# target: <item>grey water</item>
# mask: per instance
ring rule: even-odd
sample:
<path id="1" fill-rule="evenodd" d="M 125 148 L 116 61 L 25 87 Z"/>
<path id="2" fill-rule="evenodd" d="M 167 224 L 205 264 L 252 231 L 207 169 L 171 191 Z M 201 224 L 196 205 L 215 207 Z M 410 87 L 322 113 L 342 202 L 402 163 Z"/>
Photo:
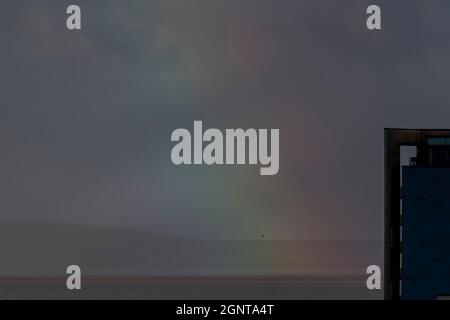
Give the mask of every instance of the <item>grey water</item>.
<path id="1" fill-rule="evenodd" d="M 46 300 L 75 299 L 91 299 L 95 300 L 114 299 L 161 300 L 169 299 L 174 300 L 224 299 L 245 300 L 276 300 L 280 299 L 293 300 L 344 300 L 349 299 L 364 300 L 383 299 L 383 293 L 379 290 L 368 290 L 363 279 L 350 280 L 346 278 L 340 279 L 326 277 L 322 278 L 293 277 L 293 278 L 274 279 L 256 278 L 258 279 L 210 278 L 206 279 L 198 278 L 182 279 L 178 278 L 150 279 L 138 279 L 90 280 L 83 282 L 81 290 L 67 290 L 64 279 L 42 280 L 12 279 L 0 280 L 0 299 L 14 300 L 19 299 L 42 299 Z"/>

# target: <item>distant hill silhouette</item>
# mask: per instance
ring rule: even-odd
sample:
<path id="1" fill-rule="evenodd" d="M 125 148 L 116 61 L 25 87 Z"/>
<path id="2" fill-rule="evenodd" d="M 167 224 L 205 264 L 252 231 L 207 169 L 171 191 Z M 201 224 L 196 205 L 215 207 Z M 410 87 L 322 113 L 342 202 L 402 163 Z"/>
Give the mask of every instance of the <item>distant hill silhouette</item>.
<path id="1" fill-rule="evenodd" d="M 349 274 L 353 272 L 363 273 L 369 264 L 382 264 L 382 247 L 377 241 L 334 239 L 303 241 L 271 240 L 267 239 L 240 241 L 208 240 L 159 235 L 126 229 L 43 222 L 17 223 L 0 223 L 0 276 L 65 276 L 65 267 L 71 264 L 81 265 L 84 274 L 94 276 L 131 276 L 241 274 L 326 274 Z"/>

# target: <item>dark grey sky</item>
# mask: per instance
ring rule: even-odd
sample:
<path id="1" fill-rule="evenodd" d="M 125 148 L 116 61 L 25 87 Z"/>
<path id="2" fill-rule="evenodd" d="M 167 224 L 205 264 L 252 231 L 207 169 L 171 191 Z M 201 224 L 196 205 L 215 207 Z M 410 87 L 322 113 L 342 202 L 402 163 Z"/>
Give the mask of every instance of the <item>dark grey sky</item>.
<path id="1" fill-rule="evenodd" d="M 450 4 L 446 1 L 376 1 L 382 7 L 383 31 L 370 32 L 365 27 L 367 1 L 299 0 L 205 1 L 79 1 L 83 14 L 83 31 L 69 33 L 65 28 L 65 7 L 74 1 L 9 1 L 3 4 L 0 16 L 0 142 L 2 149 L 0 160 L 1 220 L 54 220 L 87 224 L 120 225 L 156 232 L 225 239 L 256 238 L 263 233 L 272 238 L 305 239 L 331 237 L 382 239 L 383 211 L 383 127 L 450 128 L 449 90 L 450 64 Z M 170 134 L 175 128 L 191 127 L 194 120 L 203 120 L 205 127 L 230 128 L 280 128 L 280 173 L 273 177 L 260 177 L 256 167 L 174 167 L 170 160 Z"/>

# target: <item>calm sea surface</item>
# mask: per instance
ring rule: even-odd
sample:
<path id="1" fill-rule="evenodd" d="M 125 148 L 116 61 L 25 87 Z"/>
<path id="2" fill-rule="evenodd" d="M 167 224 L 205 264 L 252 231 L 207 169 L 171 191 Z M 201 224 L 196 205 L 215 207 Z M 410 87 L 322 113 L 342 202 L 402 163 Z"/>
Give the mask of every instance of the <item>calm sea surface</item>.
<path id="1" fill-rule="evenodd" d="M 382 291 L 370 291 L 366 288 L 364 279 L 305 277 L 287 277 L 279 278 L 275 277 L 269 278 L 256 277 L 250 278 L 244 277 L 198 278 L 192 277 L 185 279 L 176 278 L 134 279 L 121 279 L 83 280 L 82 285 L 82 290 L 76 291 L 67 291 L 64 279 L 39 280 L 23 279 L 0 279 L 0 299 L 173 299 L 177 300 L 182 299 L 296 299 L 383 299 Z"/>

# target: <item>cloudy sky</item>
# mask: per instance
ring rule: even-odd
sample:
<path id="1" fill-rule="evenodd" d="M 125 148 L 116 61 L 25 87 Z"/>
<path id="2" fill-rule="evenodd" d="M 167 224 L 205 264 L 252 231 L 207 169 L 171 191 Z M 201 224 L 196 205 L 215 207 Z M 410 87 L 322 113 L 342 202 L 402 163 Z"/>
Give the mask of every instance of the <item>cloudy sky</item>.
<path id="1" fill-rule="evenodd" d="M 365 27 L 367 1 L 302 0 L 194 1 L 157 0 L 153 1 L 76 1 L 82 8 L 82 31 L 66 31 L 66 7 L 75 1 L 20 1 L 3 3 L 0 15 L 0 146 L 0 191 L 2 195 L 0 221 L 56 221 L 95 225 L 124 226 L 156 233 L 220 239 L 258 239 L 262 234 L 271 239 L 355 238 L 383 241 L 383 127 L 450 128 L 450 4 L 446 1 L 376 1 L 382 8 L 382 31 L 370 32 Z M 202 120 L 205 128 L 280 128 L 280 170 L 277 176 L 261 177 L 256 166 L 176 167 L 170 161 L 170 133 L 177 128 L 192 128 L 193 120 Z"/>

